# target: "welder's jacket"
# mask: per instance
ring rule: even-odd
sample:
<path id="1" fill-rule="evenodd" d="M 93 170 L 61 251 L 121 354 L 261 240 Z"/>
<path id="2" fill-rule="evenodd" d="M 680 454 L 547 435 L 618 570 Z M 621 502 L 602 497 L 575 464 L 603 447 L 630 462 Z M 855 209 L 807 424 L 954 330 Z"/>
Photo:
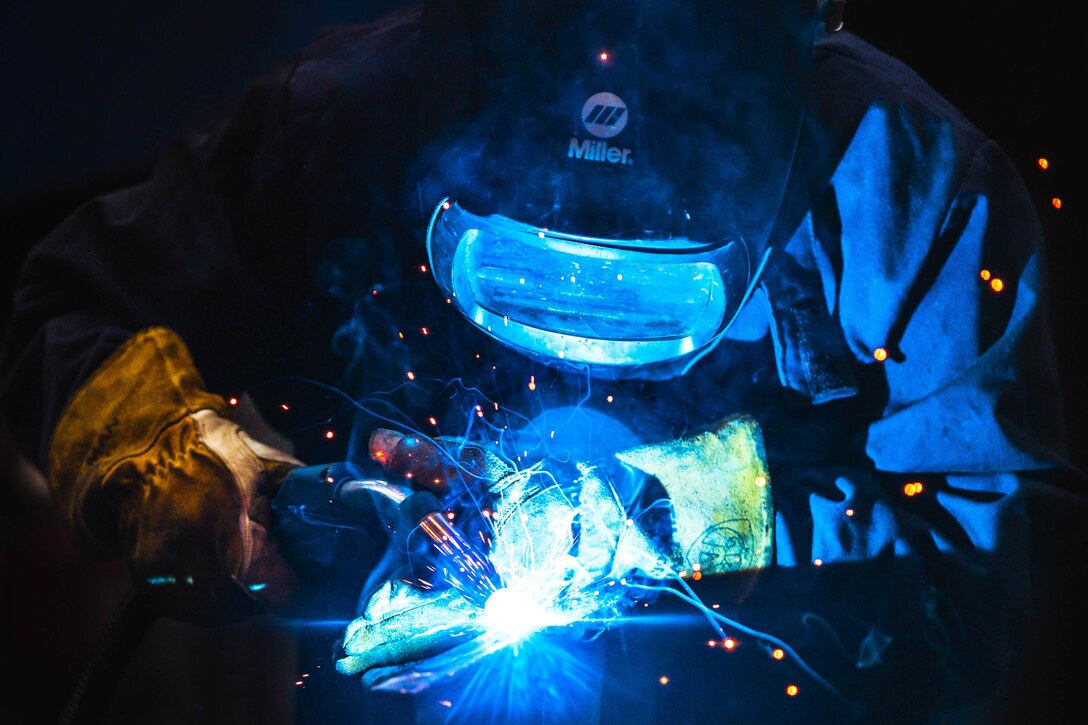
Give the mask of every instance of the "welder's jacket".
<path id="1" fill-rule="evenodd" d="M 429 433 L 460 434 L 478 417 L 471 398 L 496 430 L 546 416 L 544 407 L 581 405 L 617 420 L 631 444 L 668 440 L 743 411 L 763 426 L 777 512 L 776 561 L 736 616 L 791 641 L 852 699 L 920 711 L 970 700 L 1023 664 L 1023 624 L 1043 615 L 1031 592 L 1063 555 L 1079 556 L 1082 510 L 1064 471 L 1059 395 L 1045 315 L 1041 233 L 1023 184 L 1000 149 L 902 65 L 846 33 L 824 36 L 817 45 L 815 82 L 791 186 L 772 241 L 775 249 L 760 286 L 724 342 L 680 380 L 605 383 L 546 367 L 499 346 L 458 316 L 428 274 L 423 234 L 433 202 L 418 198 L 412 176 L 417 156 L 418 11 L 406 11 L 373 25 L 331 31 L 257 83 L 224 120 L 172 143 L 147 182 L 86 203 L 33 250 L 22 271 L 3 359 L 3 405 L 24 452 L 43 463 L 62 406 L 105 358 L 134 333 L 151 325 L 172 328 L 187 342 L 210 390 L 226 395 L 250 393 L 295 440 L 299 457 L 312 463 L 358 455 L 352 441 L 392 417 Z M 694 626 L 625 671 L 656 679 L 676 656 L 702 672 L 688 681 L 711 687 L 723 718 L 758 701 L 769 722 L 793 718 L 799 703 L 781 695 L 789 677 L 803 685 L 809 707 L 833 712 L 839 706 L 793 670 L 788 676 L 754 646 L 744 667 L 704 661 L 706 633 Z M 698 717 L 703 707 L 663 689 L 626 720 Z M 356 411 L 303 378 L 341 388 L 365 410 Z M 911 678 L 915 691 L 886 695 L 899 677 Z M 908 483 L 922 483 L 922 494 L 907 496 Z"/>

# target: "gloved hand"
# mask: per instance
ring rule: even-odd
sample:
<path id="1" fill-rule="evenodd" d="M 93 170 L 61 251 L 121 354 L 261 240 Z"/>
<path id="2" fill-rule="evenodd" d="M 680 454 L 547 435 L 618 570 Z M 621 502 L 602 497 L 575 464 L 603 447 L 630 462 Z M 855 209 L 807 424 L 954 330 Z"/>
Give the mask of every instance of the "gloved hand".
<path id="1" fill-rule="evenodd" d="M 571 483 L 578 501 L 548 476 L 532 469 L 516 471 L 486 449 L 452 440 L 447 451 L 419 439 L 378 430 L 371 438 L 371 456 L 391 470 L 444 491 L 456 476 L 484 485 L 495 522 L 489 557 L 509 589 L 532 593 L 524 608 L 544 607 L 526 615 L 543 617 L 541 626 L 574 624 L 589 616 L 619 607 L 625 576 L 635 571 L 659 580 L 679 574 L 698 579 L 705 575 L 761 569 L 770 563 L 773 550 L 773 506 L 759 426 L 752 418 L 741 416 L 724 421 L 712 431 L 680 440 L 635 448 L 615 454 L 618 459 L 656 477 L 667 493 L 670 510 L 668 535 L 650 538 L 635 521 L 629 520 L 610 485 L 589 466 L 578 466 L 581 477 Z M 346 674 L 363 673 L 364 684 L 411 691 L 426 685 L 428 671 L 451 672 L 502 643 L 503 633 L 494 633 L 488 615 L 451 590 L 421 591 L 407 578 L 388 582 L 370 598 L 362 617 L 351 624 L 344 634 L 338 670 Z M 572 529 L 578 519 L 576 539 Z"/>
<path id="2" fill-rule="evenodd" d="M 641 446 L 615 454 L 619 460 L 655 477 L 664 488 L 671 511 L 671 540 L 667 544 L 671 563 L 676 572 L 698 579 L 703 576 L 738 571 L 755 571 L 769 566 L 773 559 L 775 514 L 761 430 L 756 420 L 748 416 L 738 415 L 719 423 L 714 429 L 685 438 Z"/>
<path id="3" fill-rule="evenodd" d="M 49 483 L 55 500 L 80 541 L 102 554 L 125 557 L 152 607 L 169 616 L 193 622 L 227 622 L 260 609 L 285 605 L 294 587 L 294 576 L 268 534 L 271 495 L 286 472 L 302 464 L 288 454 L 258 442 L 225 416 L 229 408 L 222 398 L 206 391 L 183 340 L 166 328 L 148 328 L 129 339 L 87 380 L 70 401 L 54 431 L 49 458 Z"/>
<path id="4" fill-rule="evenodd" d="M 489 606 L 482 611 L 453 589 L 427 590 L 419 587 L 407 568 L 372 594 L 361 617 L 348 626 L 341 643 L 343 655 L 336 665 L 341 674 L 360 674 L 368 686 L 410 691 L 426 685 L 429 671 L 450 673 L 538 628 L 575 625 L 591 613 L 614 606 L 622 591 L 615 584 L 625 571 L 654 569 L 661 559 L 636 527 L 629 525 L 612 490 L 588 468 L 564 489 L 538 467 L 516 471 L 487 449 L 455 440 L 441 439 L 443 447 L 388 431 L 378 431 L 371 437 L 371 457 L 412 481 L 426 481 L 432 488 L 447 490 L 452 479 L 459 486 L 475 486 L 474 500 L 491 516 L 489 558 L 503 578 L 503 587 L 515 597 L 513 606 L 518 609 L 514 622 L 495 622 Z M 574 532 L 575 517 L 579 518 L 577 537 Z"/>

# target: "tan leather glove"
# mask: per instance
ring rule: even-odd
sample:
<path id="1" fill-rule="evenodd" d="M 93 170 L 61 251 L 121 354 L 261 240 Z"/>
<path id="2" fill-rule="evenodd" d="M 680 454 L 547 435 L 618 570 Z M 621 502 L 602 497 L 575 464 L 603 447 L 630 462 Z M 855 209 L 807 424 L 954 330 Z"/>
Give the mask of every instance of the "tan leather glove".
<path id="1" fill-rule="evenodd" d="M 269 536 L 270 500 L 281 478 L 301 463 L 283 452 L 255 440 L 226 417 L 227 404 L 221 397 L 207 392 L 182 339 L 166 328 L 148 328 L 128 340 L 89 378 L 70 401 L 54 431 L 49 458 L 49 482 L 54 499 L 80 541 L 103 556 L 124 556 L 153 607 L 166 615 L 193 622 L 226 622 L 260 609 L 285 605 L 294 587 L 294 576 Z"/>

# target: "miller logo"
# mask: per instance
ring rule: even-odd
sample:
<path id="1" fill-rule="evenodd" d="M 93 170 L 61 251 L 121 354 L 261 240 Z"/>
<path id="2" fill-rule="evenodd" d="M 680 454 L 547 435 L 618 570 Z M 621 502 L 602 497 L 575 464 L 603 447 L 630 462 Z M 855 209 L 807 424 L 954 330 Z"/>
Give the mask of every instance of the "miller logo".
<path id="1" fill-rule="evenodd" d="M 610 138 L 617 135 L 623 131 L 628 122 L 627 106 L 621 98 L 611 93 L 605 92 L 595 94 L 585 101 L 582 111 L 582 121 L 587 131 L 599 138 Z"/>
<path id="2" fill-rule="evenodd" d="M 625 102 L 618 96 L 609 92 L 599 92 L 588 98 L 583 105 L 581 112 L 582 124 L 589 133 L 601 139 L 611 138 L 621 133 L 627 125 L 629 114 Z M 610 147 L 606 141 L 583 140 L 576 137 L 571 137 L 567 157 L 573 159 L 602 162 L 621 165 L 633 165 L 633 159 L 630 148 Z"/>

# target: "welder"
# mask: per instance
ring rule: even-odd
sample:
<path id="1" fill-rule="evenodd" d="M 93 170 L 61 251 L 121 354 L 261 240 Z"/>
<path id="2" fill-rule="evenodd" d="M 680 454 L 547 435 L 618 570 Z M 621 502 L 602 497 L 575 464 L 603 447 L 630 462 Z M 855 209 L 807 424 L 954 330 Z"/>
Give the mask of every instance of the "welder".
<path id="1" fill-rule="evenodd" d="M 358 617 L 402 578 L 380 521 L 347 531 L 299 516 L 299 505 L 271 505 L 285 477 L 299 466 L 346 460 L 352 471 L 447 497 L 491 485 L 510 468 L 464 466 L 506 446 L 561 467 L 576 462 L 605 472 L 632 513 L 671 500 L 665 533 L 707 597 L 798 639 L 850 705 L 816 695 L 805 704 L 769 671 L 698 662 L 690 687 L 714 687 L 713 704 L 680 698 L 684 677 L 663 674 L 708 649 L 696 626 L 634 662 L 603 664 L 624 649 L 606 635 L 593 721 L 765 717 L 920 717 L 967 706 L 993 707 L 1021 661 L 1018 647 L 1039 617 L 1031 586 L 1039 553 L 1059 545 L 1079 552 L 1083 509 L 1065 459 L 1058 387 L 1046 319 L 1041 235 L 1029 197 L 1003 152 L 904 66 L 841 30 L 842 2 L 433 0 L 366 26 L 331 30 L 255 84 L 223 121 L 174 142 L 145 183 L 91 200 L 34 248 L 22 271 L 3 357 L 3 406 L 24 452 L 46 472 L 56 504 L 85 547 L 129 561 L 136 586 L 160 613 L 192 622 L 227 622 L 265 609 L 297 616 Z M 387 647 L 344 653 L 341 670 L 364 674 L 367 685 L 454 641 Z M 735 467 L 752 473 L 760 494 L 741 498 L 720 482 Z M 306 420 L 299 417 L 309 395 L 328 408 Z M 466 443 L 445 457 L 439 435 Z M 896 691 L 906 672 L 917 690 Z"/>

